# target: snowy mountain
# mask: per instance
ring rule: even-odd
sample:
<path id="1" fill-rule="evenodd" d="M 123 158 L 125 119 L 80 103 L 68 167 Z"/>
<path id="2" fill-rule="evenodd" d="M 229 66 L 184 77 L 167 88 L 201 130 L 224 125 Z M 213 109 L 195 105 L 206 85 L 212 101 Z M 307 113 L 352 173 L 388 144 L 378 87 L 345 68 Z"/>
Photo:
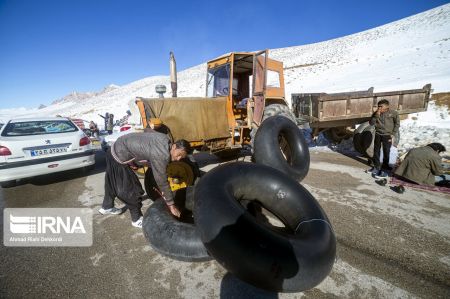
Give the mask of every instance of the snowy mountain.
<path id="1" fill-rule="evenodd" d="M 291 93 L 320 92 L 332 92 L 365 90 L 373 86 L 376 92 L 392 90 L 420 88 L 430 82 L 435 92 L 450 92 L 450 3 L 425 12 L 376 28 L 355 34 L 314 44 L 270 50 L 270 57 L 283 61 L 285 69 L 285 79 L 286 97 L 289 101 Z M 83 93 L 73 93 L 53 102 L 50 106 L 40 109 L 8 109 L 0 110 L 0 119 L 13 115 L 15 116 L 60 115 L 93 120 L 101 124 L 102 120 L 97 114 L 112 113 L 118 118 L 122 117 L 128 109 L 127 103 L 138 96 L 147 97 L 157 97 L 155 90 L 156 84 L 164 84 L 170 89 L 169 76 L 152 76 L 121 86 L 110 85 L 99 92 Z M 206 63 L 178 72 L 178 96 L 205 96 Z"/>

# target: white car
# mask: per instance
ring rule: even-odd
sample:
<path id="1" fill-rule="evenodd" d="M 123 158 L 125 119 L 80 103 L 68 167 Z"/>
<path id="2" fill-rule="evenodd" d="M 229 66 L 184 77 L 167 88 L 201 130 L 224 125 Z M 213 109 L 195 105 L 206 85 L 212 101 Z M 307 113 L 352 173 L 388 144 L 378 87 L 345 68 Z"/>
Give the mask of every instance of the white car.
<path id="1" fill-rule="evenodd" d="M 14 119 L 4 123 L 0 130 L 0 185 L 3 187 L 13 187 L 18 179 L 26 178 L 73 169 L 85 167 L 91 169 L 95 163 L 95 155 L 89 138 L 73 122 L 66 118 L 59 117 L 55 118 L 40 118 Z"/>

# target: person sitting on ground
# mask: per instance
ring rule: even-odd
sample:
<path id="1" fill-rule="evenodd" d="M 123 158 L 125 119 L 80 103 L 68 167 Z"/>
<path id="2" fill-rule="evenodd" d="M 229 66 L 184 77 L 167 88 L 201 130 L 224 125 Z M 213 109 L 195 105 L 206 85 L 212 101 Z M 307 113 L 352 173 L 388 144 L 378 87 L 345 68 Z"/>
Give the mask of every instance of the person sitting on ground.
<path id="1" fill-rule="evenodd" d="M 412 149 L 408 152 L 405 158 L 395 172 L 395 175 L 399 176 L 400 178 L 417 184 L 424 185 L 434 186 L 436 180 L 435 176 L 443 175 L 443 169 L 441 163 L 441 157 L 439 154 L 446 151 L 446 149 L 441 143 L 432 143 L 425 146 Z"/>
<path id="2" fill-rule="evenodd" d="M 113 207 L 115 196 L 125 203 L 131 214 L 132 225 L 136 227 L 142 227 L 143 215 L 141 210 L 143 190 L 140 182 L 134 171 L 138 166 L 147 165 L 151 168 L 156 182 L 170 211 L 174 216 L 179 217 L 181 213 L 174 204 L 173 195 L 169 185 L 167 173 L 167 167 L 170 161 L 178 161 L 186 157 L 190 150 L 190 144 L 185 140 L 181 139 L 172 144 L 168 136 L 164 134 L 156 132 L 144 133 L 129 133 L 118 138 L 107 152 L 106 157 L 105 192 L 103 203 L 99 213 L 104 214 L 112 214 L 117 215 L 123 213 L 122 209 Z"/>
<path id="3" fill-rule="evenodd" d="M 378 102 L 378 109 L 373 114 L 369 122 L 370 124 L 375 126 L 374 151 L 372 161 L 374 165 L 373 173 L 377 178 L 386 177 L 388 171 L 392 170 L 389 164 L 390 151 L 391 145 L 398 146 L 398 141 L 400 122 L 398 112 L 389 108 L 389 100 L 383 99 Z M 380 166 L 380 152 L 381 146 L 383 149 L 383 162 Z"/>

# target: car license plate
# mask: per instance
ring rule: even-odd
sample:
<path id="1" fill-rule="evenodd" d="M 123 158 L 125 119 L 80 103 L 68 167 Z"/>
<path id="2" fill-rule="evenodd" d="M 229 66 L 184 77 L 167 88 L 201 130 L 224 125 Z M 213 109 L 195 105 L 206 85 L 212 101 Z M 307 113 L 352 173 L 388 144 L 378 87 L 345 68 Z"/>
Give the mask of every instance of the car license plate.
<path id="1" fill-rule="evenodd" d="M 35 150 L 31 150 L 31 156 L 40 156 L 53 154 L 67 152 L 67 147 L 59 147 L 57 148 L 52 148 Z"/>

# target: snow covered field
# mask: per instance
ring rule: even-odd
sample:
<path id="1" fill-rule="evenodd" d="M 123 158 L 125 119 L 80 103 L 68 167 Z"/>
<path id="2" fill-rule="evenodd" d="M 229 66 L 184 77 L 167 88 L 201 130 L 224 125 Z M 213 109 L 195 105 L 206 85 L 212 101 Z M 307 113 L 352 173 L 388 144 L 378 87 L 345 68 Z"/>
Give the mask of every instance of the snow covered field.
<path id="1" fill-rule="evenodd" d="M 283 61 L 285 69 L 286 99 L 290 100 L 291 93 L 323 92 L 333 92 L 365 90 L 373 86 L 376 92 L 393 90 L 422 88 L 425 84 L 430 83 L 435 92 L 450 92 L 450 3 L 414 16 L 376 28 L 348 36 L 314 44 L 270 50 L 270 57 Z M 160 83 L 170 87 L 169 76 L 152 76 L 122 86 L 112 85 L 105 87 L 101 92 L 81 93 L 74 92 L 56 101 L 51 105 L 42 109 L 0 109 L 0 121 L 13 116 L 49 116 L 60 115 L 81 118 L 102 124 L 103 120 L 97 114 L 113 113 L 117 119 L 121 118 L 128 109 L 127 103 L 137 96 L 156 97 L 155 86 Z M 444 107 L 438 107 L 430 102 L 429 111 L 409 116 L 408 120 L 402 121 L 400 149 L 407 149 L 434 141 L 441 141 L 450 149 L 450 140 L 449 136 L 450 120 L 448 110 Z M 178 73 L 178 96 L 205 96 L 206 63 L 185 70 Z"/>

